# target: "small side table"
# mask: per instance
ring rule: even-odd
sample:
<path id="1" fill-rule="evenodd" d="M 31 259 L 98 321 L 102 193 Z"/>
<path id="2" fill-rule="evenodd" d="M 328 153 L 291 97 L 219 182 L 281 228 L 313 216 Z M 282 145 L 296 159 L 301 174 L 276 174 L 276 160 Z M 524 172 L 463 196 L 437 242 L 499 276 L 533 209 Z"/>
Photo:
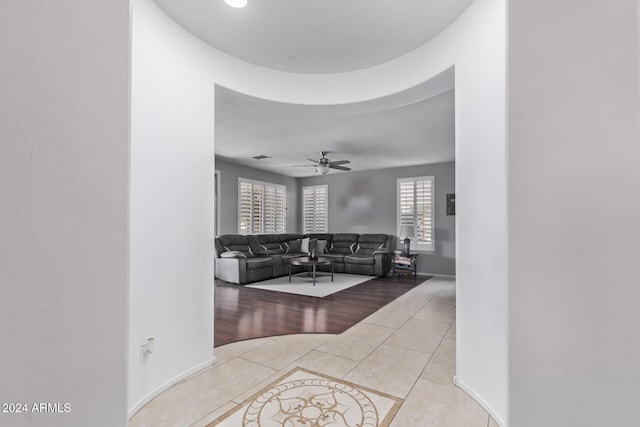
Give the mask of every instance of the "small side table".
<path id="1" fill-rule="evenodd" d="M 417 276 L 417 258 L 419 254 L 415 253 L 409 254 L 395 253 L 393 259 L 392 263 L 393 273 L 400 275 L 412 275 Z"/>

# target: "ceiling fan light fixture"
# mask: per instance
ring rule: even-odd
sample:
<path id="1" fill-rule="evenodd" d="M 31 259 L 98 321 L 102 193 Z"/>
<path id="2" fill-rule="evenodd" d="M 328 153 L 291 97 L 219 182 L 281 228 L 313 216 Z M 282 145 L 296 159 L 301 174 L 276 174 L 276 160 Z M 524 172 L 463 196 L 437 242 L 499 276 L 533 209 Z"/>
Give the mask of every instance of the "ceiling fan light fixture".
<path id="1" fill-rule="evenodd" d="M 226 3 L 230 6 L 236 8 L 242 8 L 246 6 L 247 4 L 247 0 L 225 0 Z"/>
<path id="2" fill-rule="evenodd" d="M 321 165 L 320 166 L 320 170 L 323 176 L 329 173 L 330 168 L 328 164 L 323 164 Z"/>

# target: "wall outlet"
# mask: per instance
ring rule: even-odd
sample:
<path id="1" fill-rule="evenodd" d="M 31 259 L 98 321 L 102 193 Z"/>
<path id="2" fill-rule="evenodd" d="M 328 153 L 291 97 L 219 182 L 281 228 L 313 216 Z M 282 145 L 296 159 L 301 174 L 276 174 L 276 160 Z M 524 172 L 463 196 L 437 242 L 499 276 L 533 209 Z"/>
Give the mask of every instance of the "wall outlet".
<path id="1" fill-rule="evenodd" d="M 141 346 L 141 350 L 143 358 L 147 357 L 155 351 L 155 338 L 148 338 Z"/>

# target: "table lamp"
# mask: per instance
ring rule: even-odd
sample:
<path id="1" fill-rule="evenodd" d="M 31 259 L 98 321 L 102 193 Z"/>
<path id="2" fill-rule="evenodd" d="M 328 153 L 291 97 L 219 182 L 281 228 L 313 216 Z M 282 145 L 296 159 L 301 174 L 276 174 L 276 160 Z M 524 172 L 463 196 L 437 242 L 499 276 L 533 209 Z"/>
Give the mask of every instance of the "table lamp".
<path id="1" fill-rule="evenodd" d="M 401 237 L 405 237 L 404 241 L 404 245 L 403 254 L 409 254 L 410 252 L 410 237 L 414 237 L 414 226 L 412 225 L 402 225 L 400 231 L 400 235 Z"/>

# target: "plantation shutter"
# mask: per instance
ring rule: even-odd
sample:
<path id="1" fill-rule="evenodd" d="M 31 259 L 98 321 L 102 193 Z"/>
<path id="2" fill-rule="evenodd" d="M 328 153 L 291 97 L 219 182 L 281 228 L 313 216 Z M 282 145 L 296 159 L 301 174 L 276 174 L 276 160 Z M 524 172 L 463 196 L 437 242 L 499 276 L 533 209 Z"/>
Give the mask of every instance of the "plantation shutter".
<path id="1" fill-rule="evenodd" d="M 415 184 L 412 180 L 408 182 L 402 182 L 399 184 L 400 200 L 400 229 L 402 225 L 407 225 L 414 226 L 415 224 L 414 210 L 415 204 Z"/>
<path id="2" fill-rule="evenodd" d="M 434 180 L 432 176 L 429 177 L 406 178 L 398 179 L 398 235 L 403 224 L 413 226 L 415 235 L 412 241 L 416 243 L 419 249 L 428 250 L 433 250 L 434 246 L 434 211 L 433 206 Z"/>
<path id="3" fill-rule="evenodd" d="M 276 186 L 275 197 L 275 228 L 274 233 L 286 233 L 286 187 L 280 186 Z"/>
<path id="4" fill-rule="evenodd" d="M 303 233 L 328 233 L 328 185 L 320 185 L 318 186 L 311 186 L 303 187 Z"/>
<path id="5" fill-rule="evenodd" d="M 239 184 L 240 189 L 239 202 L 239 234 L 246 235 L 251 234 L 252 228 L 252 213 L 253 209 L 252 202 L 253 197 L 252 186 L 250 183 L 241 181 Z"/>
<path id="6" fill-rule="evenodd" d="M 239 178 L 239 224 L 238 229 L 240 234 L 284 233 L 286 230 L 286 186 L 249 180 L 243 178 Z"/>
<path id="7" fill-rule="evenodd" d="M 253 184 L 252 187 L 253 194 L 252 195 L 252 219 L 251 234 L 258 234 L 263 232 L 264 226 L 263 215 L 264 217 L 264 186 L 257 184 Z"/>
<path id="8" fill-rule="evenodd" d="M 416 228 L 416 236 L 418 244 L 424 243 L 426 245 L 433 246 L 433 179 L 428 180 L 421 180 L 416 182 L 415 200 L 416 200 L 415 216 Z"/>

